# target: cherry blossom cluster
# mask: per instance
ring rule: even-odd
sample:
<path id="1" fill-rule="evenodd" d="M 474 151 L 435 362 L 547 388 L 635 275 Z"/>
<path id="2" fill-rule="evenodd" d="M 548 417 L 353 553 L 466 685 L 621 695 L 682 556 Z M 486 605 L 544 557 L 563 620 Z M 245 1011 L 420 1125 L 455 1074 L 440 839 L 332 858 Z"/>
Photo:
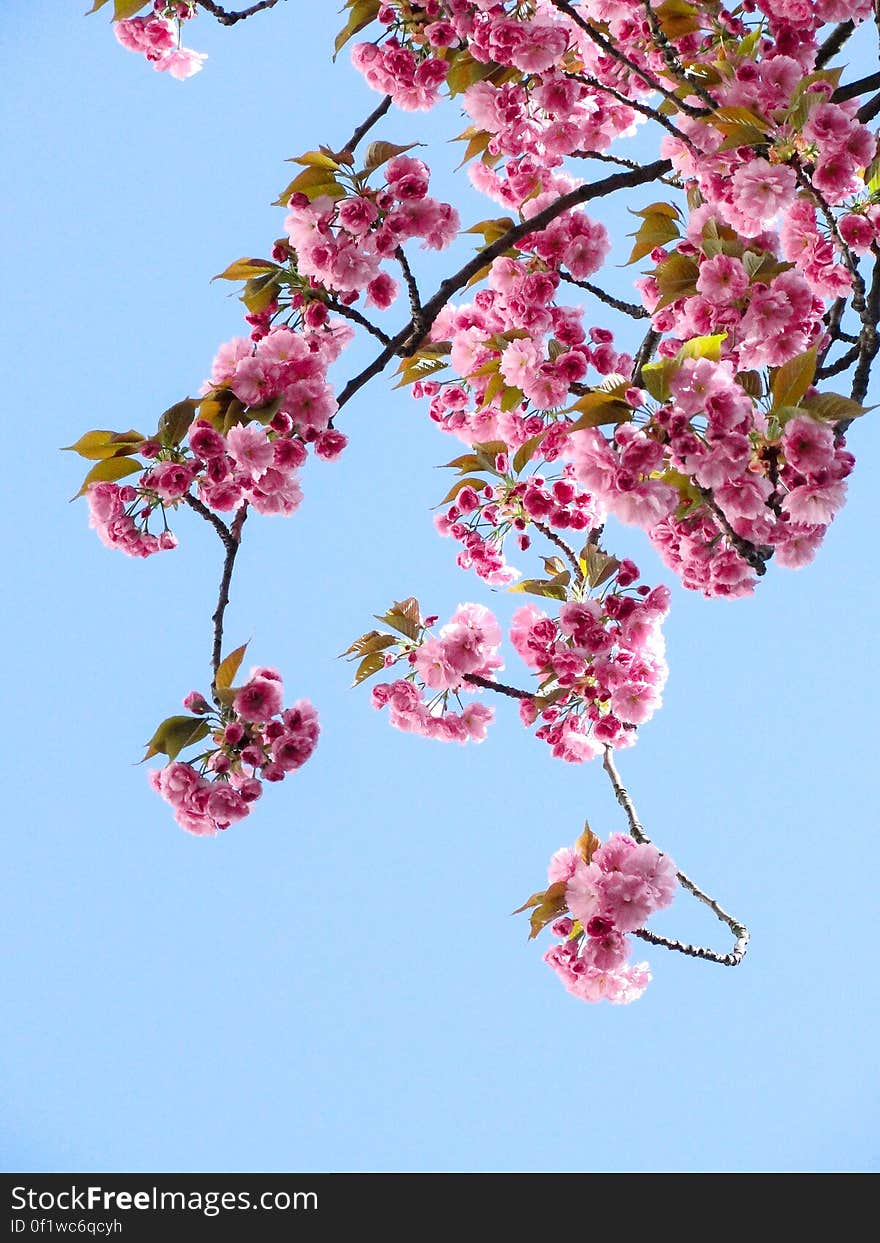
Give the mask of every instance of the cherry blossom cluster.
<path id="1" fill-rule="evenodd" d="M 113 23 L 114 33 L 119 43 L 128 50 L 142 54 L 155 70 L 168 73 L 179 81 L 188 78 L 201 70 L 208 55 L 181 46 L 180 40 L 182 23 L 196 15 L 196 3 L 162 0 L 155 0 L 152 14 L 148 16 L 136 16 Z"/>
<path id="2" fill-rule="evenodd" d="M 325 194 L 310 199 L 304 192 L 293 192 L 284 226 L 296 256 L 297 271 L 313 283 L 338 293 L 344 303 L 351 303 L 365 289 L 367 305 L 387 310 L 398 294 L 399 284 L 380 267 L 382 260 L 393 256 L 403 242 L 415 238 L 423 238 L 423 249 L 444 250 L 458 234 L 460 223 L 457 209 L 428 195 L 430 171 L 423 161 L 398 154 L 385 164 L 385 185 L 380 190 L 358 185 L 355 192 L 336 200 Z"/>
<path id="3" fill-rule="evenodd" d="M 636 727 L 648 721 L 660 705 L 668 673 L 661 624 L 669 609 L 670 591 L 664 586 L 634 585 L 640 573 L 632 561 L 621 561 L 601 596 L 562 603 L 557 617 L 551 617 L 533 605 L 522 606 L 512 617 L 510 639 L 521 658 L 541 678 L 538 695 L 521 701 L 520 716 L 525 726 L 541 721 L 535 735 L 550 745 L 553 756 L 575 764 L 599 756 L 605 747 L 620 748 L 634 744 Z"/>
<path id="4" fill-rule="evenodd" d="M 500 627 L 492 613 L 481 604 L 461 604 L 447 623 L 433 635 L 432 630 L 437 617 L 420 620 L 407 639 L 396 640 L 394 653 L 387 651 L 379 667 L 390 669 L 400 663 L 408 672 L 392 682 L 373 686 L 371 702 L 376 709 L 388 708 L 390 724 L 400 730 L 443 741 L 480 742 L 484 740 L 487 728 L 494 718 L 493 710 L 478 702 L 462 703 L 462 695 L 476 692 L 478 687 L 470 678 L 492 679 L 503 666 L 498 654 L 501 637 Z M 393 612 L 387 616 L 393 621 Z"/>
<path id="5" fill-rule="evenodd" d="M 356 44 L 352 52 L 352 60 L 372 89 L 391 95 L 395 105 L 404 111 L 428 110 L 440 100 L 439 88 L 446 79 L 449 68 L 445 61 L 430 54 L 430 47 L 420 54 L 391 35 L 381 47 L 371 43 Z"/>
<path id="6" fill-rule="evenodd" d="M 583 1001 L 625 1004 L 640 998 L 652 977 L 647 962 L 629 964 L 632 933 L 641 929 L 652 914 L 671 905 L 677 885 L 676 865 L 651 843 L 638 844 L 628 835 L 615 834 L 602 843 L 587 829 L 573 847 L 562 848 L 553 855 L 548 870 L 548 890 L 534 894 L 520 910 L 531 908 L 532 937 L 549 924 L 558 941 L 543 957 L 570 993 Z"/>
<path id="7" fill-rule="evenodd" d="M 262 792 L 262 782 L 279 782 L 305 764 L 315 749 L 320 731 L 317 712 L 308 700 L 300 700 L 290 708 L 283 708 L 283 682 L 276 669 L 255 666 L 241 688 L 233 688 L 225 695 L 228 705 L 215 712 L 199 692 L 191 692 L 182 703 L 194 716 L 171 718 L 160 727 L 147 756 L 169 748 L 169 737 L 178 739 L 172 754 L 185 747 L 210 736 L 211 746 L 195 759 L 180 763 L 175 758 L 163 768 L 148 772 L 150 784 L 171 806 L 179 826 L 196 836 L 211 836 L 246 817 Z"/>

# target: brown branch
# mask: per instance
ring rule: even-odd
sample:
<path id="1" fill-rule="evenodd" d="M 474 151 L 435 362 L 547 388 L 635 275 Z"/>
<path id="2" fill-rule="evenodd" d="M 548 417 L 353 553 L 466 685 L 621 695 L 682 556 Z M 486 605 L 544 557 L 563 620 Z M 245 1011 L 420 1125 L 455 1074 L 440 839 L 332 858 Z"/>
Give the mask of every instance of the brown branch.
<path id="1" fill-rule="evenodd" d="M 390 336 L 383 330 L 372 322 L 361 312 L 352 306 L 347 306 L 329 297 L 326 301 L 327 309 L 358 324 L 387 346 L 391 340 Z"/>
<path id="2" fill-rule="evenodd" d="M 838 24 L 820 46 L 816 57 L 815 68 L 820 69 L 841 50 L 852 34 L 855 28 L 854 22 L 848 20 Z"/>
<path id="3" fill-rule="evenodd" d="M 831 97 L 832 102 L 839 103 L 859 96 L 865 93 L 880 89 L 880 71 L 861 79 L 838 88 Z"/>
<path id="4" fill-rule="evenodd" d="M 880 113 L 880 92 L 871 99 L 865 102 L 857 113 L 857 118 L 862 124 L 866 124 Z"/>
<path id="5" fill-rule="evenodd" d="M 212 696 L 219 709 L 223 706 L 218 698 L 216 684 L 216 674 L 222 659 L 223 629 L 225 611 L 229 603 L 229 594 L 234 565 L 241 541 L 242 529 L 247 516 L 247 504 L 242 505 L 228 528 L 198 497 L 188 494 L 183 498 L 185 503 L 213 526 L 226 550 L 219 589 L 217 606 L 212 616 L 213 627 L 212 666 Z"/>
<path id="6" fill-rule="evenodd" d="M 358 144 L 369 131 L 389 110 L 392 101 L 391 96 L 387 95 L 372 112 L 355 130 L 343 149 L 353 154 Z"/>
<path id="7" fill-rule="evenodd" d="M 394 251 L 394 255 L 401 269 L 407 288 L 409 298 L 411 314 L 411 321 L 414 337 L 420 339 L 424 336 L 423 315 L 420 293 L 415 279 L 402 246 L 398 246 Z"/>
<path id="8" fill-rule="evenodd" d="M 633 385 L 641 386 L 643 370 L 650 360 L 661 339 L 661 333 L 651 328 L 644 338 L 635 356 L 632 374 Z"/>
<path id="9" fill-rule="evenodd" d="M 560 272 L 562 280 L 572 285 L 585 290 L 607 305 L 635 319 L 649 318 L 649 312 L 643 307 L 618 298 L 608 293 L 604 290 L 588 281 L 577 279 L 566 273 Z"/>
<path id="10" fill-rule="evenodd" d="M 749 941 L 749 932 L 747 928 L 724 910 L 717 901 L 700 889 L 686 874 L 677 870 L 676 875 L 681 886 L 710 909 L 719 921 L 725 924 L 736 938 L 732 953 L 722 955 L 709 949 L 659 936 L 646 930 L 639 930 L 634 934 L 642 939 L 691 956 L 703 958 L 721 965 L 737 966 L 745 956 Z M 622 782 L 614 762 L 612 749 L 606 746 L 603 766 L 609 778 L 617 800 L 625 812 L 629 826 L 630 835 L 640 844 L 651 844 L 651 840 L 645 832 L 631 797 Z"/>
<path id="11" fill-rule="evenodd" d="M 261 11 L 268 10 L 274 7 L 278 0 L 260 0 L 244 10 L 235 12 L 226 10 L 211 0 L 196 0 L 197 5 L 216 18 L 221 25 L 232 26 L 238 22 L 246 19 Z"/>
<path id="12" fill-rule="evenodd" d="M 442 282 L 435 293 L 422 307 L 422 320 L 425 335 L 453 294 L 466 285 L 471 278 L 490 262 L 504 253 L 517 241 L 543 229 L 564 212 L 593 199 L 603 197 L 621 189 L 632 188 L 653 180 L 670 170 L 671 164 L 666 160 L 658 160 L 637 171 L 615 174 L 596 182 L 585 184 L 561 197 L 530 219 L 514 226 L 493 243 L 483 248 L 456 273 Z M 392 358 L 404 352 L 414 350 L 420 342 L 413 338 L 413 325 L 411 319 L 371 363 L 345 385 L 338 398 L 338 407 L 345 405 L 364 384 L 382 372 Z"/>
<path id="13" fill-rule="evenodd" d="M 676 50 L 661 28 L 659 21 L 651 6 L 650 0 L 643 0 L 643 6 L 655 45 L 660 49 L 672 78 L 698 96 L 707 105 L 710 112 L 716 110 L 717 102 L 700 82 L 687 82 L 687 74 L 677 55 Z"/>
<path id="14" fill-rule="evenodd" d="M 534 697 L 532 693 L 498 682 L 489 679 L 476 674 L 464 674 L 462 680 L 473 685 L 516 699 L 529 700 Z"/>
<path id="15" fill-rule="evenodd" d="M 773 555 L 773 548 L 765 545 L 756 545 L 736 533 L 733 529 L 727 517 L 715 500 L 710 489 L 694 485 L 707 507 L 712 513 L 731 545 L 743 560 L 752 567 L 758 576 L 762 576 L 766 573 L 767 563 Z"/>
<path id="16" fill-rule="evenodd" d="M 541 521 L 531 519 L 531 524 L 547 539 L 560 549 L 572 568 L 577 582 L 581 584 L 585 581 L 584 572 L 573 549 L 555 532 Z"/>
<path id="17" fill-rule="evenodd" d="M 237 512 L 230 528 L 231 543 L 227 548 L 220 585 L 217 605 L 212 618 L 214 630 L 212 656 L 212 695 L 219 708 L 221 705 L 217 694 L 216 675 L 222 659 L 223 630 L 225 611 L 229 602 L 229 593 L 234 565 L 241 541 L 241 532 L 248 513 L 246 502 Z"/>

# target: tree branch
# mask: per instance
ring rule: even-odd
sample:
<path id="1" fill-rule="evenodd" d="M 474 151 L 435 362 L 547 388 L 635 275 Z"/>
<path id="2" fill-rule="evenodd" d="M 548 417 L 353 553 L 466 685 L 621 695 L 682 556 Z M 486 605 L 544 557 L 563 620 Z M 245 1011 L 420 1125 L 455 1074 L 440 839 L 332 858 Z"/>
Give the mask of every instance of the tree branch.
<path id="1" fill-rule="evenodd" d="M 411 321 L 413 328 L 413 335 L 419 339 L 424 336 L 423 315 L 420 293 L 415 279 L 402 246 L 398 246 L 393 253 L 401 269 L 408 291 L 411 313 Z"/>
<path id="2" fill-rule="evenodd" d="M 582 585 L 586 578 L 577 557 L 571 547 L 549 527 L 539 520 L 531 519 L 531 524 L 549 540 L 561 550 L 572 568 L 577 582 Z"/>
<path id="3" fill-rule="evenodd" d="M 353 153 L 360 141 L 369 131 L 388 111 L 391 105 L 392 99 L 390 95 L 386 95 L 373 111 L 355 130 L 343 150 Z"/>
<path id="4" fill-rule="evenodd" d="M 234 565 L 241 541 L 242 529 L 247 516 L 247 504 L 243 505 L 237 512 L 229 528 L 197 497 L 187 493 L 183 498 L 186 504 L 214 527 L 226 551 L 220 584 L 217 605 L 212 616 L 213 628 L 212 669 L 212 696 L 219 709 L 222 705 L 217 695 L 216 676 L 222 657 L 224 615 L 229 602 L 229 594 Z"/>
<path id="5" fill-rule="evenodd" d="M 728 954 L 722 955 L 712 950 L 660 936 L 642 929 L 633 934 L 651 943 L 695 957 L 703 958 L 721 965 L 734 966 L 739 965 L 746 953 L 749 941 L 749 932 L 747 928 L 724 910 L 717 901 L 705 893 L 683 872 L 677 870 L 676 875 L 681 886 L 710 909 L 719 921 L 725 924 L 735 936 L 734 949 Z M 613 759 L 613 750 L 606 746 L 603 766 L 609 778 L 617 800 L 625 812 L 629 826 L 630 835 L 640 844 L 652 844 L 645 832 L 631 797 L 623 785 Z"/>
<path id="6" fill-rule="evenodd" d="M 278 0 L 260 0 L 244 10 L 235 12 L 226 10 L 211 0 L 196 0 L 197 5 L 216 18 L 221 25 L 232 26 L 238 22 L 246 19 L 261 11 L 268 10 L 274 7 Z"/>
<path id="7" fill-rule="evenodd" d="M 383 330 L 372 322 L 361 312 L 353 306 L 347 306 L 334 299 L 327 299 L 326 304 L 329 310 L 358 324 L 387 346 L 391 340 L 390 336 Z"/>
<path id="8" fill-rule="evenodd" d="M 627 302 L 612 295 L 590 282 L 574 278 L 569 274 L 560 271 L 562 280 L 572 285 L 583 289 L 590 293 L 599 300 L 617 310 L 635 319 L 649 318 L 649 313 L 644 307 Z"/>
<path id="9" fill-rule="evenodd" d="M 514 226 L 493 243 L 483 248 L 456 273 L 442 282 L 435 293 L 422 307 L 423 334 L 428 333 L 435 319 L 454 293 L 465 286 L 476 273 L 522 238 L 541 230 L 566 211 L 593 199 L 652 181 L 671 169 L 669 160 L 658 160 L 637 171 L 614 174 L 597 182 L 585 184 L 564 195 L 530 219 Z M 345 385 L 338 398 L 338 407 L 342 408 L 366 382 L 383 371 L 388 362 L 403 349 L 414 350 L 420 342 L 413 339 L 413 326 L 411 320 L 371 363 Z"/>
<path id="10" fill-rule="evenodd" d="M 880 71 L 861 79 L 838 88 L 831 97 L 832 102 L 839 103 L 859 96 L 867 92 L 879 90 L 880 86 Z"/>
<path id="11" fill-rule="evenodd" d="M 464 674 L 462 680 L 473 685 L 513 698 L 523 700 L 529 700 L 534 697 L 532 693 L 498 682 L 489 679 L 476 674 Z"/>
<path id="12" fill-rule="evenodd" d="M 766 572 L 767 564 L 773 553 L 773 547 L 762 545 L 758 546 L 737 534 L 733 529 L 727 517 L 715 500 L 710 489 L 694 486 L 713 515 L 732 546 L 743 560 L 752 567 L 758 576 L 763 576 Z"/>
<path id="13" fill-rule="evenodd" d="M 854 22 L 847 20 L 837 25 L 821 45 L 818 51 L 815 66 L 817 70 L 822 68 L 828 61 L 840 51 L 852 34 L 855 28 Z"/>

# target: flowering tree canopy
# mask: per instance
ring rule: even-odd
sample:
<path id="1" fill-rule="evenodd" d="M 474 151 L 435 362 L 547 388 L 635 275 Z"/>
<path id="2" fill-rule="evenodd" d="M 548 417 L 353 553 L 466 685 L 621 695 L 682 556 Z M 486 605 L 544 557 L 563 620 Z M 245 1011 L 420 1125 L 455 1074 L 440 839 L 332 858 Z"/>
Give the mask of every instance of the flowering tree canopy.
<path id="1" fill-rule="evenodd" d="M 685 587 L 712 599 L 750 596 L 766 572 L 808 566 L 846 498 L 850 424 L 865 413 L 872 365 L 880 348 L 880 163 L 873 121 L 880 111 L 880 72 L 858 80 L 835 63 L 851 36 L 880 22 L 872 0 L 749 0 L 729 9 L 719 0 L 348 0 L 336 47 L 382 98 L 342 145 L 315 142 L 278 198 L 280 234 L 260 256 L 234 259 L 218 278 L 241 284 L 247 331 L 219 347 L 199 395 L 175 401 L 146 430 L 89 429 L 69 448 L 92 463 L 80 489 L 101 542 L 138 558 L 174 548 L 186 509 L 213 527 L 222 547 L 221 583 L 212 621 L 211 682 L 156 728 L 145 755 L 167 761 L 148 776 L 186 832 L 211 837 L 249 815 L 266 782 L 280 782 L 310 759 L 319 738 L 318 712 L 306 699 L 287 704 L 279 670 L 258 664 L 243 674 L 247 644 L 229 649 L 223 623 L 248 515 L 294 515 L 314 457 L 329 464 L 345 450 L 344 409 L 368 383 L 391 373 L 453 441 L 452 484 L 434 516 L 437 533 L 453 542 L 457 564 L 486 585 L 539 598 L 514 612 L 508 639 L 523 669 L 517 685 L 503 681 L 502 627 L 483 602 L 462 603 L 443 624 L 412 596 L 393 602 L 345 653 L 393 727 L 439 741 L 482 742 L 495 716 L 490 700 L 514 700 L 522 723 L 563 762 L 602 764 L 622 809 L 626 830 L 600 840 L 589 827 L 551 858 L 546 886 L 526 901 L 533 937 L 549 925 L 556 940 L 544 958 L 575 997 L 629 1003 L 650 981 L 648 963 L 630 961 L 633 939 L 732 966 L 745 956 L 749 932 L 649 840 L 614 759 L 659 709 L 668 672 L 662 639 L 671 593 L 614 550 L 614 521 L 637 527 Z M 199 14 L 231 27 L 276 6 L 268 0 L 234 12 L 209 1 L 114 0 L 113 29 L 120 44 L 181 81 L 202 70 L 205 57 L 182 44 Z M 432 195 L 430 167 L 409 145 L 375 137 L 387 114 L 444 108 L 463 153 L 461 173 L 499 212 L 465 229 L 455 204 Z M 727 953 L 662 936 L 644 926 L 682 887 L 706 905 L 733 935 Z M 588 205 L 614 195 L 634 216 L 632 300 L 616 296 L 602 277 L 612 242 Z M 417 251 L 443 251 L 465 234 L 476 251 L 434 289 L 426 289 Z M 356 333 L 374 340 L 373 361 L 340 382 L 337 376 Z M 655 160 L 630 159 L 625 141 L 637 132 L 657 137 Z"/>

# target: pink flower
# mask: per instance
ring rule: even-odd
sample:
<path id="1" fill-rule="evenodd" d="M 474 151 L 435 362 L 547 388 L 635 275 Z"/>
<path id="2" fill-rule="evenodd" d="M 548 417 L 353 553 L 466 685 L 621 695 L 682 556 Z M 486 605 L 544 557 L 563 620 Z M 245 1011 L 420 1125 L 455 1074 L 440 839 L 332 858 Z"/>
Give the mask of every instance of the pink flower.
<path id="1" fill-rule="evenodd" d="M 802 485 L 791 490 L 782 502 L 782 507 L 791 517 L 793 521 L 807 525 L 827 525 L 844 505 L 846 494 L 846 484 L 841 482 L 821 486 L 817 484 Z"/>
<path id="2" fill-rule="evenodd" d="M 272 445 L 269 441 L 265 429 L 257 424 L 251 423 L 231 428 L 226 437 L 227 449 L 230 455 L 240 468 L 249 472 L 253 478 L 258 478 L 273 462 L 274 454 Z"/>
<path id="3" fill-rule="evenodd" d="M 784 209 L 793 201 L 797 187 L 797 178 L 793 169 L 783 165 L 772 165 L 766 160 L 759 157 L 739 167 L 734 174 L 731 183 L 732 202 L 740 218 L 737 223 L 744 225 L 750 237 L 757 235 Z"/>
<path id="4" fill-rule="evenodd" d="M 826 469 L 834 458 L 834 436 L 830 427 L 807 416 L 800 415 L 793 418 L 785 425 L 782 440 L 786 461 L 802 474 L 808 475 Z"/>
<path id="5" fill-rule="evenodd" d="M 280 712 L 283 705 L 283 689 L 280 681 L 273 678 L 255 677 L 244 686 L 233 699 L 233 708 L 237 715 L 246 721 L 257 722 L 269 722 L 275 714 Z"/>
<path id="6" fill-rule="evenodd" d="M 749 278 L 740 260 L 720 253 L 717 257 L 701 262 L 697 283 L 697 290 L 712 303 L 727 304 L 735 301 L 744 295 L 749 286 Z"/>

